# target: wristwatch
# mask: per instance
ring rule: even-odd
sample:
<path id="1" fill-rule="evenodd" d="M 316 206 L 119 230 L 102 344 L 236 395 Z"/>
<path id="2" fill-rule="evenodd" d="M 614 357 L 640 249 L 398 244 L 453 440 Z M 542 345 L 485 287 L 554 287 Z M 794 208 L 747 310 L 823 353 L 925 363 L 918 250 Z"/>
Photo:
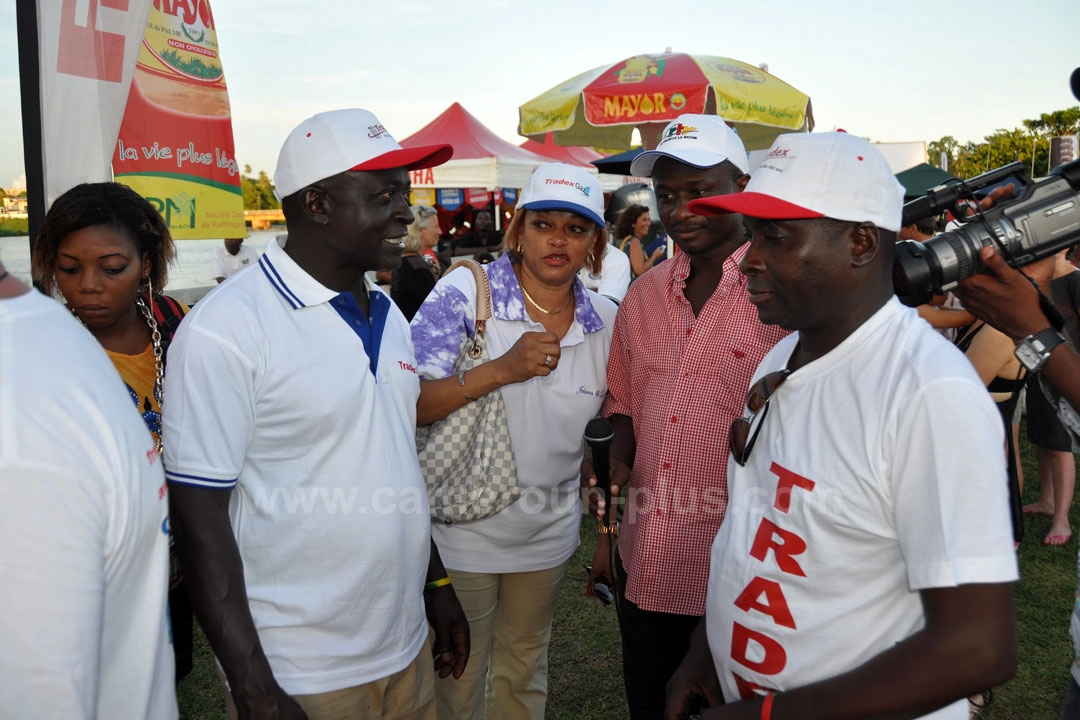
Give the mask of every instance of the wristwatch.
<path id="1" fill-rule="evenodd" d="M 1052 351 L 1056 346 L 1066 341 L 1062 334 L 1053 327 L 1049 327 L 1033 335 L 1027 336 L 1020 340 L 1016 346 L 1014 353 L 1019 362 L 1030 372 L 1035 372 L 1041 369 L 1049 358 Z"/>

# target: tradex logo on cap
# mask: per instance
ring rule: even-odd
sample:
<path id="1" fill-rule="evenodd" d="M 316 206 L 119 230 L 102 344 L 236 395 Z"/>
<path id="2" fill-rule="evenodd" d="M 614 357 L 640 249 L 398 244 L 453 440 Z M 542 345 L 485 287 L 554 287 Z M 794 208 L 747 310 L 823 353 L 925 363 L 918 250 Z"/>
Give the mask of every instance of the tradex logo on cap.
<path id="1" fill-rule="evenodd" d="M 603 217 L 604 204 L 602 190 L 597 179 L 583 168 L 573 166 L 563 163 L 550 163 L 541 166 L 534 171 L 522 191 L 517 205 L 519 209 L 544 210 L 564 210 L 576 213 L 591 220 L 601 227 L 605 225 Z"/>
<path id="2" fill-rule="evenodd" d="M 589 197 L 591 189 L 590 187 L 582 185 L 581 183 L 563 178 L 544 178 L 544 184 L 549 185 L 561 185 L 573 188 L 584 195 L 585 197 Z"/>
<path id="3" fill-rule="evenodd" d="M 691 211 L 701 214 L 738 213 L 757 218 L 784 220 L 827 218 L 856 222 L 870 222 L 882 229 L 896 231 L 900 229 L 904 191 L 884 157 L 865 139 L 840 131 L 825 133 L 792 133 L 780 135 L 774 143 L 766 159 L 755 171 L 743 192 L 694 200 L 689 205 Z"/>
<path id="4" fill-rule="evenodd" d="M 453 151 L 450 145 L 434 145 L 403 148 L 371 112 L 361 109 L 346 109 L 320 113 L 304 121 L 292 131 L 282 146 L 274 176 L 275 192 L 279 200 L 287 197 L 319 181 L 347 171 L 363 171 L 428 168 L 440 165 L 451 158 Z"/>

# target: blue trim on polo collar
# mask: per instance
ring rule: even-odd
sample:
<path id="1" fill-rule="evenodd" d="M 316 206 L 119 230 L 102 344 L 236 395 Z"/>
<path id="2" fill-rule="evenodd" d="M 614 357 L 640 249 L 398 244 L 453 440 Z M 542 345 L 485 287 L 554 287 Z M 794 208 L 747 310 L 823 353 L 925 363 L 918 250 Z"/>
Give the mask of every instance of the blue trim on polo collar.
<path id="1" fill-rule="evenodd" d="M 321 284 L 291 258 L 278 243 L 276 239 L 270 241 L 259 261 L 260 267 L 271 285 L 294 310 L 317 305 L 328 302 L 339 294 Z M 372 289 L 365 279 L 368 290 Z"/>
<path id="2" fill-rule="evenodd" d="M 273 264 L 269 259 L 265 253 L 260 258 L 259 263 L 260 267 L 272 286 L 286 301 L 294 310 L 305 306 L 303 302 L 291 292 Z"/>

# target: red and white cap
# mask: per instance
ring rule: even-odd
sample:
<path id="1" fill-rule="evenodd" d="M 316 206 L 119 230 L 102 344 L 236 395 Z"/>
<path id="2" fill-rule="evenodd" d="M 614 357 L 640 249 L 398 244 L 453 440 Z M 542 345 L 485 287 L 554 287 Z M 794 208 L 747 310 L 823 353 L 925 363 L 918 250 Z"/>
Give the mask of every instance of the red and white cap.
<path id="1" fill-rule="evenodd" d="M 600 228 L 605 227 L 603 191 L 598 179 L 583 168 L 563 163 L 548 163 L 537 168 L 522 189 L 517 204 L 517 209 L 542 210 L 563 210 L 576 213 L 596 223 Z"/>
<path id="2" fill-rule="evenodd" d="M 320 113 L 305 120 L 290 133 L 281 149 L 274 177 L 275 193 L 280 200 L 318 181 L 349 171 L 366 171 L 405 168 L 410 170 L 438 166 L 450 160 L 454 149 L 447 144 L 402 148 L 372 113 L 362 109 L 344 109 Z"/>
<path id="3" fill-rule="evenodd" d="M 754 172 L 743 192 L 694 200 L 688 205 L 691 211 L 700 214 L 740 213 L 749 217 L 780 220 L 826 218 L 856 222 L 869 222 L 882 229 L 896 231 L 900 229 L 905 189 L 896 179 L 887 161 L 867 140 L 841 131 L 824 133 L 789 133 L 778 136 L 765 159 Z"/>
<path id="4" fill-rule="evenodd" d="M 639 154 L 631 164 L 631 174 L 640 177 L 651 177 L 654 164 L 659 157 L 666 156 L 700 169 L 716 166 L 725 161 L 730 161 L 744 173 L 749 172 L 749 163 L 745 148 L 737 133 L 716 115 L 698 114 L 683 114 L 666 126 L 655 149 Z"/>

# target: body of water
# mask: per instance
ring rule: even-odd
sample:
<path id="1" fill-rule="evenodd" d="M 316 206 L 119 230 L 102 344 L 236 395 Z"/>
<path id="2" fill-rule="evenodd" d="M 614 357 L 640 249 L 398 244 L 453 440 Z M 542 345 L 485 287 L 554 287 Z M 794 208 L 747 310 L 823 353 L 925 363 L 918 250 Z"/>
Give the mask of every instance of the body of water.
<path id="1" fill-rule="evenodd" d="M 169 281 L 165 291 L 211 286 L 216 284 L 211 272 L 212 255 L 215 249 L 223 246 L 223 239 L 211 239 L 209 240 L 180 240 L 175 243 L 177 250 L 177 262 L 169 268 Z M 28 284 L 31 280 L 29 240 L 27 236 L 0 237 L 0 259 L 8 271 Z M 261 253 L 272 239 L 285 232 L 284 228 L 274 228 L 269 230 L 256 230 L 250 232 L 250 237 L 244 242 Z"/>

